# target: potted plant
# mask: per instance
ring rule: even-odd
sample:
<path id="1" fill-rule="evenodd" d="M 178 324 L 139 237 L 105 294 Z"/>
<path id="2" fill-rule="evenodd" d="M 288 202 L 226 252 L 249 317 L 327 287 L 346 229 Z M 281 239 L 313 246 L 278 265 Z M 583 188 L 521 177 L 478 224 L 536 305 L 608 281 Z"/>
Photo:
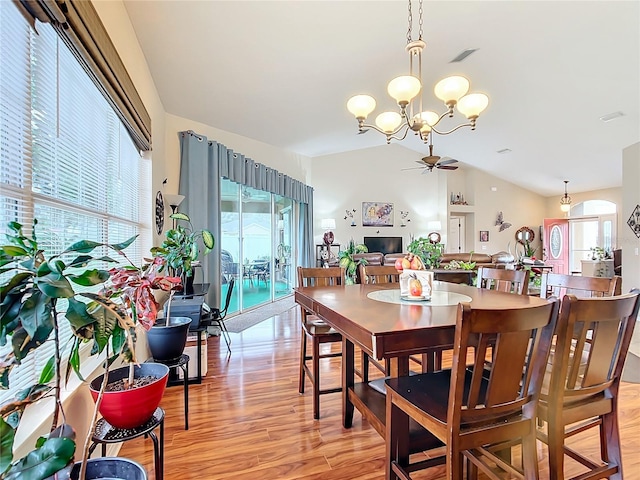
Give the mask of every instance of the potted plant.
<path id="1" fill-rule="evenodd" d="M 200 239 L 204 247 L 204 255 L 208 254 L 213 249 L 215 242 L 212 233 L 205 229 L 195 231 L 187 214 L 177 212 L 169 216 L 176 221 L 176 226 L 166 232 L 165 239 L 160 247 L 153 247 L 151 251 L 154 257 L 159 260 L 160 269 L 168 268 L 171 273 L 182 277 L 183 289 L 185 294 L 193 293 L 193 263 L 198 259 L 200 252 Z M 159 320 L 148 332 L 147 338 L 153 358 L 159 361 L 167 362 L 180 357 L 186 344 L 189 326 L 192 320 L 188 317 L 171 317 L 171 306 L 173 292 L 168 301 L 165 320 Z M 179 222 L 186 222 L 187 226 L 182 226 Z"/>
<path id="2" fill-rule="evenodd" d="M 438 268 L 440 264 L 440 259 L 443 253 L 444 244 L 438 243 L 433 243 L 428 238 L 420 237 L 411 241 L 407 248 L 409 252 L 420 257 L 427 269 Z"/>
<path id="3" fill-rule="evenodd" d="M 64 422 L 64 414 L 60 394 L 61 381 L 72 369 L 82 378 L 80 371 L 80 348 L 83 343 L 92 342 L 92 354 L 106 353 L 103 378 L 108 378 L 109 367 L 118 356 L 131 363 L 135 362 L 136 327 L 139 322 L 143 326 L 153 323 L 153 309 L 140 306 L 149 304 L 146 292 L 152 287 L 150 282 L 132 288 L 138 292 L 136 305 L 132 306 L 121 302 L 117 295 L 104 290 L 98 293 L 79 292 L 77 287 L 88 287 L 100 285 L 110 278 L 113 272 L 89 266 L 95 262 L 115 262 L 111 257 L 91 255 L 97 247 L 105 247 L 125 257 L 123 250 L 134 241 L 135 237 L 119 244 L 107 244 L 84 240 L 75 243 L 59 254 L 46 258 L 43 251 L 39 248 L 35 232 L 37 221 L 34 221 L 32 236 L 23 235 L 21 224 L 14 222 L 8 224 L 7 244 L 0 246 L 0 272 L 6 279 L 0 285 L 0 346 L 4 345 L 9 337 L 13 348 L 0 357 L 0 381 L 5 389 L 9 386 L 9 372 L 31 352 L 47 342 L 54 342 L 54 353 L 43 369 L 37 384 L 18 392 L 16 398 L 0 406 L 0 479 L 43 479 L 59 473 L 66 478 L 71 470 L 76 449 L 75 434 L 72 427 Z M 16 460 L 12 459 L 13 442 L 22 414 L 26 408 L 44 397 L 54 397 L 51 433 L 37 442 L 36 448 L 24 457 Z M 60 337 L 60 300 L 67 300 L 66 315 L 73 333 L 66 374 L 62 370 L 62 345 L 69 340 Z M 102 395 L 99 393 L 94 414 L 82 454 L 80 478 L 84 479 L 90 441 Z M 102 382 L 102 392 L 107 382 Z"/>
<path id="4" fill-rule="evenodd" d="M 365 258 L 360 258 L 357 262 L 354 258 L 354 254 L 364 253 L 368 253 L 368 248 L 362 244 L 356 244 L 352 238 L 348 244 L 346 249 L 339 252 L 338 255 L 340 268 L 341 267 L 345 269 L 345 281 L 347 285 L 352 285 L 356 283 L 356 276 L 358 265 L 362 264 L 366 266 L 367 262 Z"/>
<path id="5" fill-rule="evenodd" d="M 193 262 L 197 261 L 200 251 L 199 239 L 201 239 L 204 246 L 204 254 L 208 254 L 213 248 L 215 243 L 213 235 L 209 230 L 203 229 L 198 231 L 194 230 L 188 215 L 180 212 L 175 212 L 169 217 L 176 221 L 176 226 L 166 232 L 166 238 L 161 246 L 152 248 L 152 255 L 165 259 L 165 265 L 169 268 L 172 275 L 181 276 L 183 280 L 183 286 L 186 294 L 193 293 Z M 183 226 L 178 222 L 186 222 L 187 226 Z"/>

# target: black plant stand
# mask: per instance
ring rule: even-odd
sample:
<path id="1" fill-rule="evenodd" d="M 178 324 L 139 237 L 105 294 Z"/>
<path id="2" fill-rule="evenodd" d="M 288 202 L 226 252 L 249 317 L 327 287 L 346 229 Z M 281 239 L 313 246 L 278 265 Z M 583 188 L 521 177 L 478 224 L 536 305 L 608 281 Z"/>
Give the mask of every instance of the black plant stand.
<path id="1" fill-rule="evenodd" d="M 151 438 L 154 444 L 154 456 L 155 476 L 156 480 L 163 480 L 164 450 L 164 421 L 165 411 L 159 406 L 154 412 L 153 416 L 144 424 L 138 427 L 129 429 L 122 429 L 114 427 L 102 418 L 96 424 L 92 438 L 92 443 L 89 449 L 89 455 L 93 452 L 99 443 L 102 445 L 102 457 L 106 456 L 106 445 L 128 441 L 143 435 Z M 160 437 L 159 439 L 153 431 L 160 425 Z"/>
<path id="2" fill-rule="evenodd" d="M 183 354 L 179 358 L 172 360 L 168 361 L 164 361 L 152 360 L 165 365 L 171 369 L 181 368 L 183 375 L 184 397 L 185 430 L 189 430 L 188 421 L 188 388 L 189 384 L 188 373 L 188 366 L 190 359 L 189 355 Z M 169 386 L 173 386 L 178 384 L 176 378 L 176 382 L 170 382 Z"/>

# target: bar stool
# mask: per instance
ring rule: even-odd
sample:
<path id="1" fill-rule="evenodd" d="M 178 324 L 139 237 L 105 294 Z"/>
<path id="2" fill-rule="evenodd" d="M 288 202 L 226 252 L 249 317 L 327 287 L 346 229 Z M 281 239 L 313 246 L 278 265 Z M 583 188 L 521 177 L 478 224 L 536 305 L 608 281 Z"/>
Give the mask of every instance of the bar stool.
<path id="1" fill-rule="evenodd" d="M 154 444 L 154 458 L 155 476 L 156 480 L 163 480 L 164 448 L 164 421 L 165 411 L 159 406 L 154 412 L 152 417 L 144 424 L 138 427 L 129 429 L 122 429 L 114 427 L 102 418 L 97 423 L 92 438 L 92 443 L 89 449 L 89 455 L 93 452 L 99 443 L 102 445 L 102 457 L 106 456 L 106 445 L 128 441 L 143 435 L 151 438 Z M 159 440 L 154 431 L 160 425 L 160 434 Z"/>
<path id="2" fill-rule="evenodd" d="M 167 361 L 151 360 L 163 364 L 171 369 L 176 368 L 181 368 L 183 374 L 184 396 L 184 404 L 185 426 L 185 430 L 189 430 L 188 421 L 188 389 L 189 385 L 188 372 L 188 364 L 191 358 L 186 354 L 182 354 L 179 358 Z M 172 383 L 170 382 L 169 386 L 177 385 L 176 383 Z"/>

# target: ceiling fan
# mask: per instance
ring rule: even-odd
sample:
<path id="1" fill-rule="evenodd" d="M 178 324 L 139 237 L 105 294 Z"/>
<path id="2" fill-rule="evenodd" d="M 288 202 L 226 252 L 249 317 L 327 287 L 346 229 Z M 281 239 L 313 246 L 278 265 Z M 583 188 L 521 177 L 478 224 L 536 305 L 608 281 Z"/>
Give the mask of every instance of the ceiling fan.
<path id="1" fill-rule="evenodd" d="M 432 171 L 434 168 L 448 170 L 454 170 L 458 168 L 458 166 L 450 165 L 459 161 L 450 157 L 441 157 L 433 154 L 433 146 L 431 143 L 429 146 L 429 156 L 424 157 L 420 160 L 417 160 L 416 163 L 420 164 L 420 167 L 405 168 L 400 170 L 411 170 L 423 168 L 421 175 Z"/>

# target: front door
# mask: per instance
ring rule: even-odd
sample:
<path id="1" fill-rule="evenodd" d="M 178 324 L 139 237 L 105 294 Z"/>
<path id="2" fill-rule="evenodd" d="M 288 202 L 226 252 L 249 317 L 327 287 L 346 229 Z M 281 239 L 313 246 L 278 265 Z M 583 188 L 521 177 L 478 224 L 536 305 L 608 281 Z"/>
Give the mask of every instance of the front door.
<path id="1" fill-rule="evenodd" d="M 544 260 L 546 264 L 553 266 L 553 273 L 569 274 L 569 223 L 568 219 L 544 219 L 543 224 L 544 235 L 543 240 L 543 244 Z"/>

